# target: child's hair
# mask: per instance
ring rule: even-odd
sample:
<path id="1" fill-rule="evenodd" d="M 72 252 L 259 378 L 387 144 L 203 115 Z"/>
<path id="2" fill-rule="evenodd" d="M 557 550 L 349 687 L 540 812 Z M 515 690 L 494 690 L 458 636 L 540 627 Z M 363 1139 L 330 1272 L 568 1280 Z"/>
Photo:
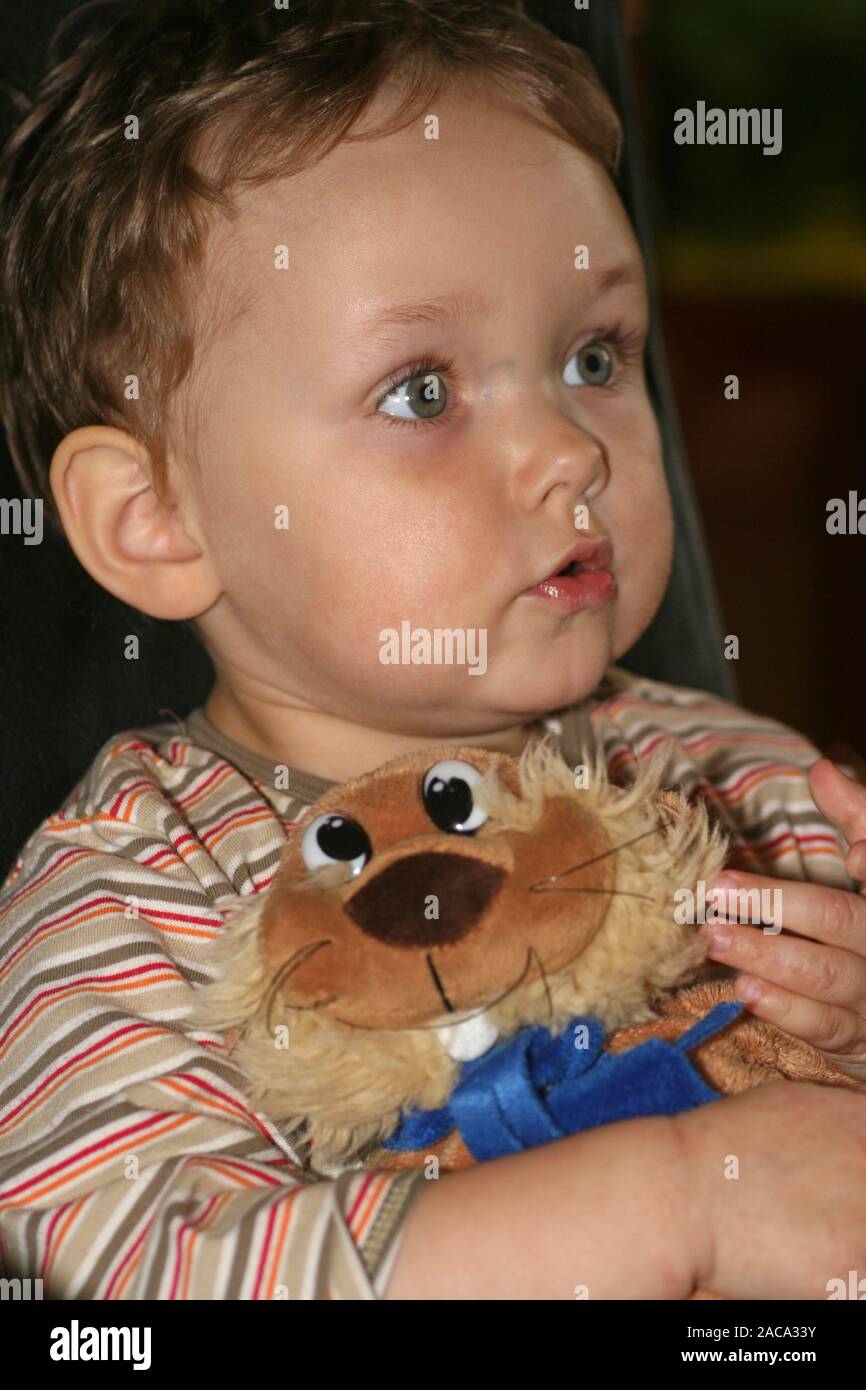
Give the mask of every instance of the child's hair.
<path id="1" fill-rule="evenodd" d="M 233 215 L 229 189 L 287 176 L 315 162 L 340 142 L 392 133 L 433 110 L 436 95 L 450 76 L 492 82 L 505 99 L 615 172 L 619 160 L 621 125 L 586 56 L 526 16 L 522 0 L 290 0 L 96 0 L 77 9 L 57 30 L 49 52 L 49 69 L 34 93 L 28 113 L 0 155 L 0 412 L 19 479 L 58 527 L 47 476 L 53 452 L 64 433 L 98 422 L 130 431 L 151 452 L 154 488 L 164 496 L 167 461 L 166 413 L 170 398 L 189 372 L 203 326 L 192 311 L 201 285 L 209 210 Z M 396 78 L 402 100 L 388 121 L 362 137 L 348 134 L 385 82 Z M 140 382 L 140 399 L 128 383 L 131 376 Z"/>

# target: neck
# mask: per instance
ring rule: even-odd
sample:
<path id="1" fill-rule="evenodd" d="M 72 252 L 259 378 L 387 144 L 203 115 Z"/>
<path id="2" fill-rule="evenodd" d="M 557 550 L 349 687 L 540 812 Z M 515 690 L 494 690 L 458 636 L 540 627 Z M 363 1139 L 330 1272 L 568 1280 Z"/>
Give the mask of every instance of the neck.
<path id="1" fill-rule="evenodd" d="M 367 727 L 323 711 L 295 705 L 288 705 L 230 689 L 218 679 L 204 706 L 205 715 L 219 732 L 252 752 L 316 777 L 342 783 L 375 769 L 391 759 L 408 752 L 447 745 L 482 748 L 518 757 L 528 742 L 543 730 L 539 720 L 520 723 L 492 732 L 477 733 L 471 730 L 447 736 L 425 737 Z"/>

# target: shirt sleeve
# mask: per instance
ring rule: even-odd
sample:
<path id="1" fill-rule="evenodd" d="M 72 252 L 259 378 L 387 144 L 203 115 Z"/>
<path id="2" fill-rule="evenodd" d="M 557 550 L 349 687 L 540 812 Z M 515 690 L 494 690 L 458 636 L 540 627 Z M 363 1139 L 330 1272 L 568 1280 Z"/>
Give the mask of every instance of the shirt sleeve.
<path id="1" fill-rule="evenodd" d="M 127 735 L 106 748 L 64 807 L 30 837 L 0 893 L 0 1267 L 5 1277 L 42 1279 L 42 1297 L 60 1299 L 377 1299 L 384 1294 L 410 1208 L 423 1180 L 422 1171 L 348 1169 L 326 1179 L 311 1173 L 301 1153 L 269 1118 L 253 1110 L 222 1038 L 183 1021 L 193 988 L 209 979 L 208 945 L 223 929 L 222 903 L 266 885 L 279 860 L 284 837 L 278 818 L 247 779 L 212 754 L 178 738 L 158 747 Z"/>
<path id="2" fill-rule="evenodd" d="M 822 755 L 810 740 L 789 726 L 724 700 L 709 692 L 655 682 L 614 666 L 607 674 L 603 699 L 592 709 L 592 722 L 604 744 L 606 760 L 612 777 L 649 754 L 665 739 L 671 744 L 666 784 L 680 788 L 689 799 L 701 799 L 731 838 L 727 867 L 783 879 L 807 880 L 852 891 L 858 887 L 845 868 L 846 841 L 815 805 L 808 783 L 807 770 Z"/>
<path id="3" fill-rule="evenodd" d="M 34 1146 L 17 1151 L 6 1164 L 0 1198 L 3 1276 L 42 1279 L 42 1296 L 58 1299 L 220 1299 L 375 1299 L 383 1296 L 402 1235 L 404 1218 L 424 1176 L 420 1170 L 380 1171 L 348 1170 L 335 1178 L 306 1181 L 286 1167 L 246 1157 L 237 1142 L 195 1153 L 196 1126 L 179 1125 L 176 1115 L 128 1110 L 120 1131 L 99 1121 L 77 1127 L 73 1143 Z M 176 1155 L 149 1163 L 130 1131 L 157 1138 Z"/>

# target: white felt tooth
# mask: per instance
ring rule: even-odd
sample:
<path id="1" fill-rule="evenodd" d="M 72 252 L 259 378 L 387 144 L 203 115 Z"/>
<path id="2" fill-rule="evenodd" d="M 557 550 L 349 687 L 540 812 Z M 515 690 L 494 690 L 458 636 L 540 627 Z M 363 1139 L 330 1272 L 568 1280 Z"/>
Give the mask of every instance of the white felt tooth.
<path id="1" fill-rule="evenodd" d="M 437 1030 L 446 1051 L 455 1061 L 470 1061 L 481 1055 L 491 1047 L 497 1039 L 499 1030 L 484 1013 L 469 1017 L 462 1022 L 446 1025 Z"/>

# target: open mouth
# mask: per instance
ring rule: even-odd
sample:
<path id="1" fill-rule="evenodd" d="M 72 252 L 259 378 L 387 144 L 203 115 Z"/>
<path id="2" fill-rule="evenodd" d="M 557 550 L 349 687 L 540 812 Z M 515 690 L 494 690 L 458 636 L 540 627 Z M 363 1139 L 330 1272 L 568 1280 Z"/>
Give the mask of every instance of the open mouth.
<path id="1" fill-rule="evenodd" d="M 616 586 L 612 571 L 613 553 L 611 543 L 604 538 L 583 540 L 574 545 L 559 568 L 551 572 L 526 592 L 545 599 L 565 611 L 602 608 L 606 603 Z"/>

